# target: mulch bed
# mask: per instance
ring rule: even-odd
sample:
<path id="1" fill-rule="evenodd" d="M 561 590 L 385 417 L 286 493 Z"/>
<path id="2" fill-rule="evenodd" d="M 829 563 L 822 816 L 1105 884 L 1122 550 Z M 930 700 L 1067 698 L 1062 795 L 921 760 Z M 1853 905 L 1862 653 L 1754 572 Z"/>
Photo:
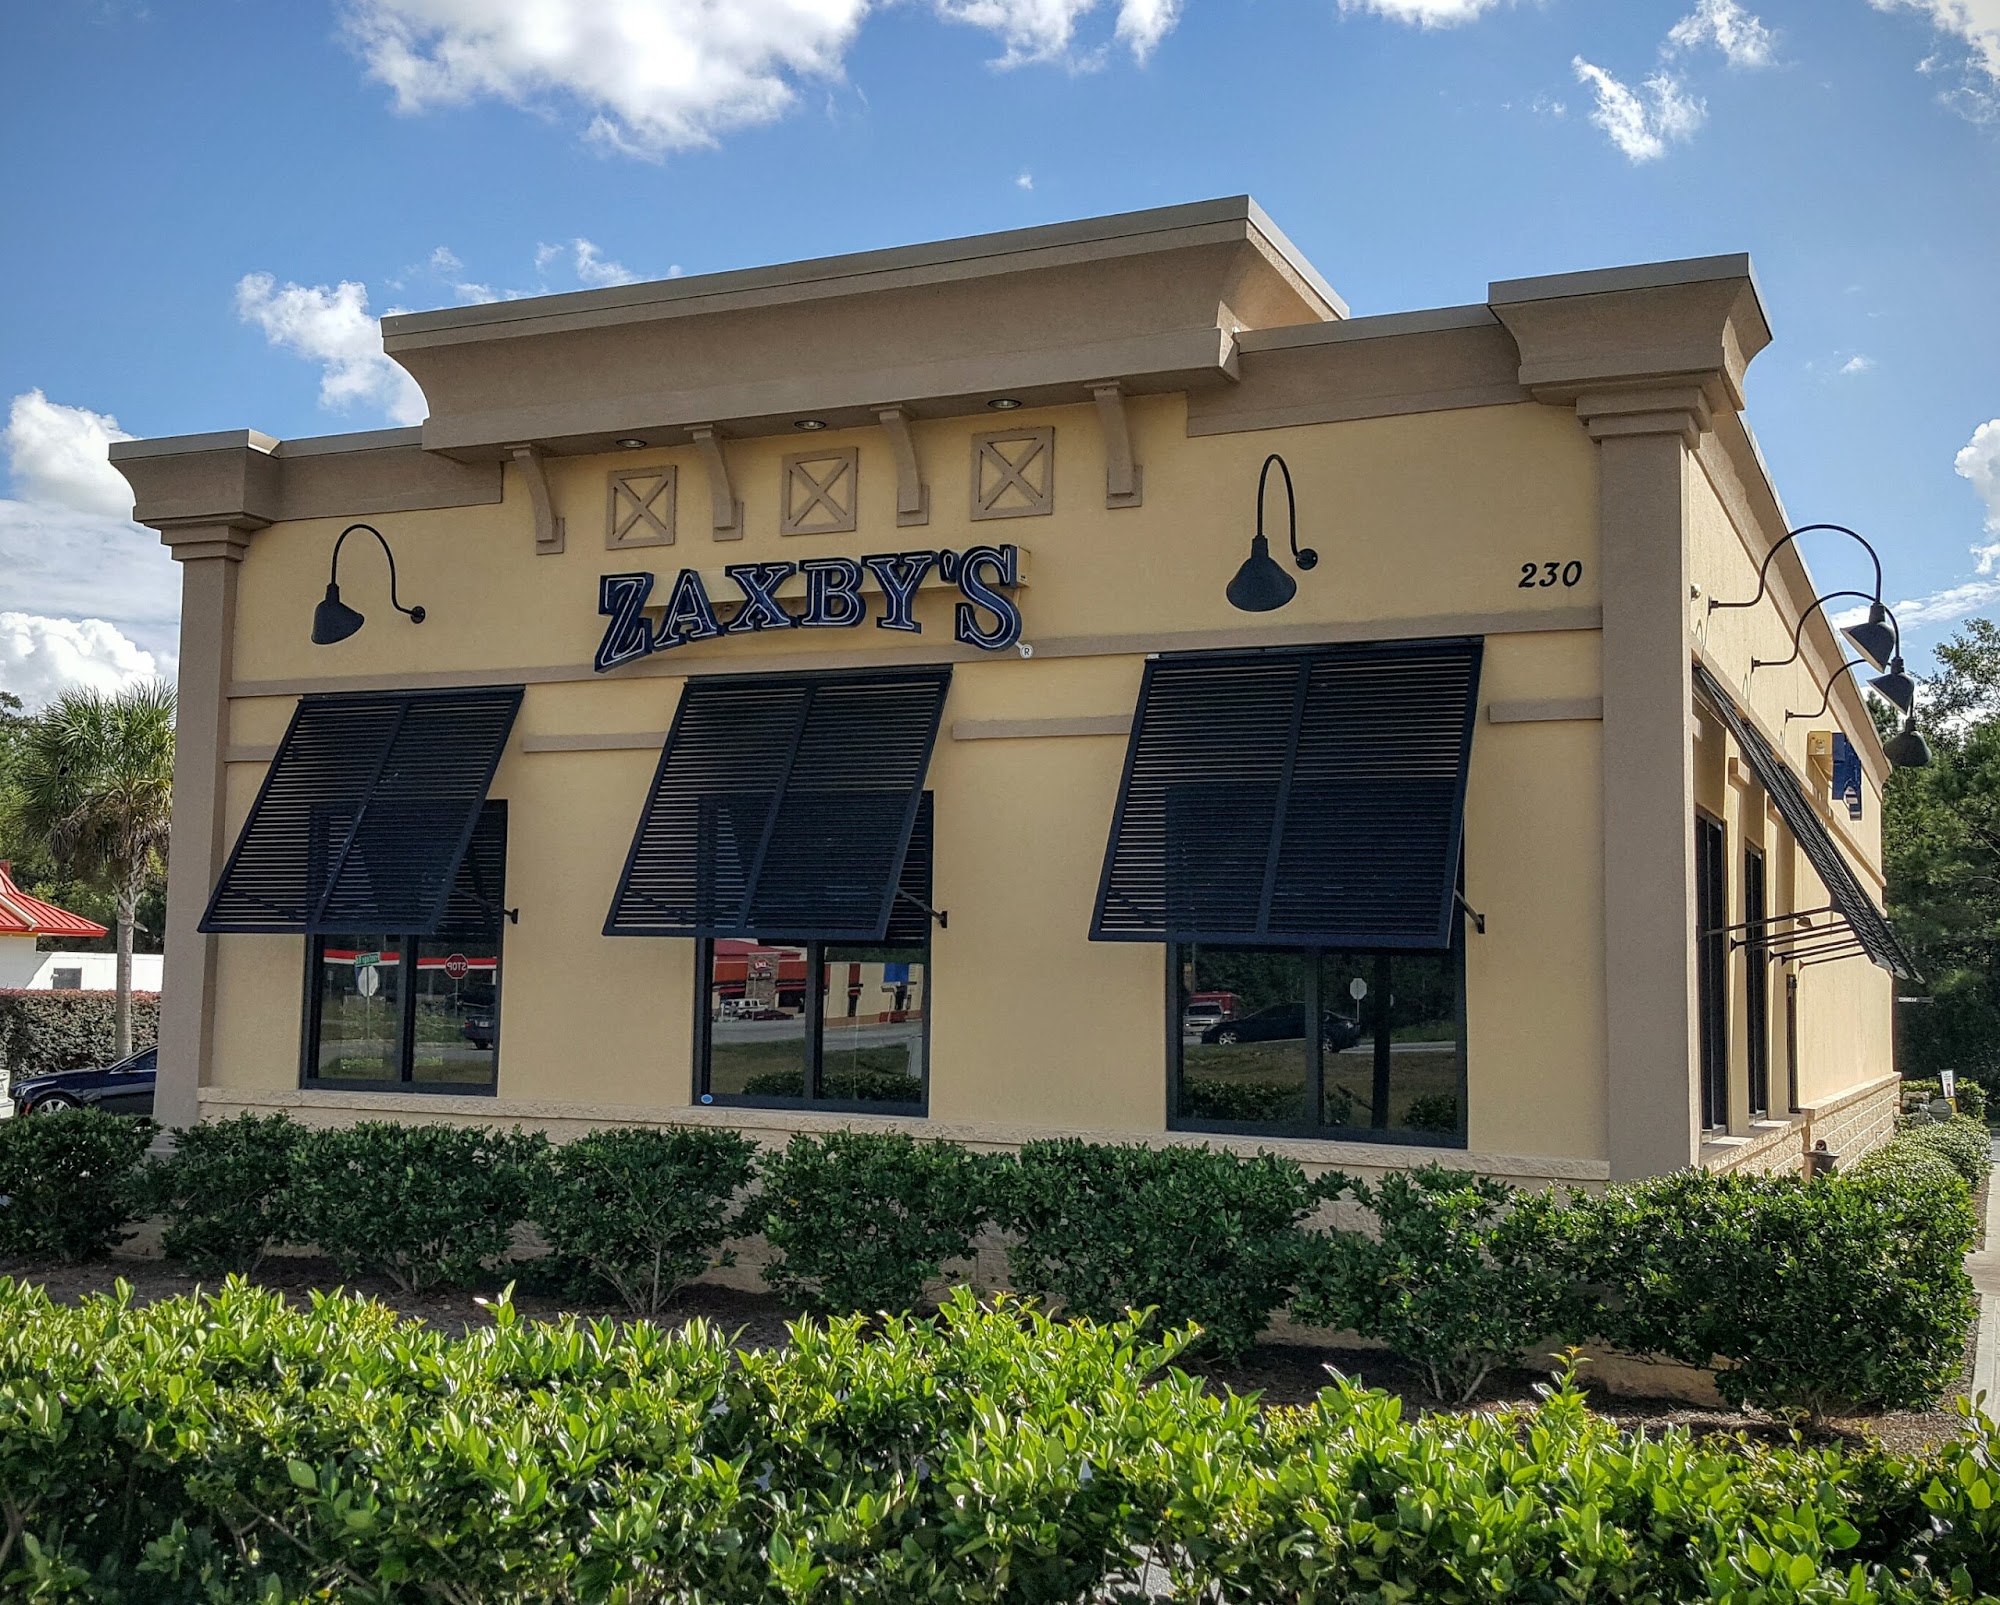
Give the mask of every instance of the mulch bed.
<path id="1" fill-rule="evenodd" d="M 1259 1393 L 1268 1405 L 1308 1404 L 1335 1371 L 1399 1396 L 1412 1414 L 1433 1409 L 1417 1370 L 1378 1350 L 1346 1350 L 1268 1343 L 1258 1345 L 1234 1366 L 1191 1358 L 1184 1367 L 1219 1388 Z M 384 1280 L 366 1277 L 343 1280 L 329 1260 L 300 1256 L 272 1256 L 252 1280 L 302 1302 L 313 1291 L 345 1286 L 445 1332 L 459 1333 L 491 1323 L 490 1293 L 440 1289 L 410 1296 Z M 158 1259 L 123 1256 L 94 1264 L 63 1266 L 0 1259 L 0 1274 L 43 1285 L 57 1302 L 73 1303 L 125 1280 L 140 1303 L 194 1292 L 207 1283 Z M 664 1317 L 665 1324 L 705 1318 L 747 1349 L 780 1346 L 799 1310 L 772 1295 L 701 1284 L 682 1290 Z M 1638 1398 L 1592 1390 L 1593 1407 L 1625 1429 L 1656 1431 L 1674 1425 L 1698 1434 L 1743 1435 L 1755 1441 L 1781 1443 L 1790 1440 L 1790 1425 L 1756 1413 L 1708 1409 L 1675 1400 Z M 1950 1410 L 1897 1413 L 1828 1422 L 1825 1437 L 1856 1445 L 1872 1441 L 1890 1450 L 1909 1451 L 1948 1440 L 1961 1430 L 1961 1419 Z M 521 1315 L 547 1319 L 570 1313 L 591 1317 L 624 1318 L 622 1305 L 574 1301 L 516 1285 L 512 1302 Z M 1474 1408 L 1484 1410 L 1537 1402 L 1536 1386 L 1549 1381 L 1545 1374 L 1513 1369 L 1489 1377 Z M 1969 1354 L 1964 1381 L 1972 1374 Z"/>

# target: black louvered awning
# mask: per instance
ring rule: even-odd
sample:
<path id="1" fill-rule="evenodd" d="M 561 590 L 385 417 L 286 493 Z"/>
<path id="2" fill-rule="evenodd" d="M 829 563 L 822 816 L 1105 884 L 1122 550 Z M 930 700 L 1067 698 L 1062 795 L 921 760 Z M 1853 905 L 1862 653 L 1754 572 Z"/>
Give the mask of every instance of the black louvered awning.
<path id="1" fill-rule="evenodd" d="M 605 924 L 605 934 L 880 941 L 888 933 L 950 676 L 948 665 L 909 669 L 803 676 L 738 676 L 694 679 L 687 682 Z"/>
<path id="2" fill-rule="evenodd" d="M 1905 979 L 1920 979 L 1914 964 L 1900 943 L 1884 913 L 1867 894 L 1814 805 L 1808 789 L 1754 725 L 1745 717 L 1721 683 L 1701 664 L 1694 665 L 1693 676 L 1701 696 L 1727 728 L 1827 892 L 1829 903 L 1851 932 L 1856 948 L 1882 969 Z"/>
<path id="3" fill-rule="evenodd" d="M 329 694 L 302 698 L 198 927 L 214 933 L 433 933 L 445 918 L 454 883 L 523 696 L 521 686 L 431 691 Z"/>
<path id="4" fill-rule="evenodd" d="M 1147 664 L 1090 934 L 1097 940 L 1190 941 L 1347 949 L 1428 950 L 1451 944 L 1467 770 L 1482 650 L 1479 640 L 1450 639 L 1163 657 Z"/>

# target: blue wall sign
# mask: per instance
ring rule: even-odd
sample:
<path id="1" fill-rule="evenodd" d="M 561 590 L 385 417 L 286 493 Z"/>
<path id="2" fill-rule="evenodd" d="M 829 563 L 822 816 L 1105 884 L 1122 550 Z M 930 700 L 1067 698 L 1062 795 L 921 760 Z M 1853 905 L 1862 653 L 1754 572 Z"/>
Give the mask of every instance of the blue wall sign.
<path id="1" fill-rule="evenodd" d="M 957 586 L 961 599 L 954 607 L 954 639 L 989 652 L 1015 647 L 1022 633 L 1022 616 L 1010 593 L 1019 583 L 1019 548 L 1013 545 L 971 547 L 962 552 L 927 550 L 852 558 L 828 557 L 735 564 L 723 570 L 740 595 L 720 599 L 737 611 L 723 622 L 698 570 L 682 568 L 674 578 L 657 628 L 644 616 L 659 577 L 652 573 L 607 574 L 600 578 L 599 613 L 609 620 L 593 661 L 599 673 L 695 641 L 773 629 L 858 627 L 870 614 L 862 586 L 871 575 L 882 590 L 876 628 L 921 634 L 912 612 L 918 590 L 934 569 L 943 582 Z M 796 573 L 807 583 L 803 607 L 794 613 L 777 598 L 778 588 Z"/>
<path id="2" fill-rule="evenodd" d="M 1860 819 L 1863 813 L 1862 792 L 1862 767 L 1859 755 L 1846 735 L 1836 732 L 1833 738 L 1833 757 L 1831 783 L 1832 797 L 1837 802 L 1846 802 L 1851 819 Z"/>

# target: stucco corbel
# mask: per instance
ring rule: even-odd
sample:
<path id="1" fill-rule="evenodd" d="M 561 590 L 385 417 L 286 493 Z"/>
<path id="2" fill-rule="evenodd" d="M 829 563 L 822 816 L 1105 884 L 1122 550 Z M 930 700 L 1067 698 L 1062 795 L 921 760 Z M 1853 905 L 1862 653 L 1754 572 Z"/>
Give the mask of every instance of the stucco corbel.
<path id="1" fill-rule="evenodd" d="M 1143 502 L 1143 469 L 1135 462 L 1124 395 L 1116 381 L 1090 385 L 1090 392 L 1097 408 L 1103 438 L 1106 462 L 1106 508 L 1137 507 Z"/>
<path id="2" fill-rule="evenodd" d="M 742 539 L 745 524 L 743 503 L 735 498 L 718 428 L 703 423 L 690 428 L 690 435 L 699 450 L 709 478 L 712 515 L 712 537 L 717 540 Z"/>
<path id="3" fill-rule="evenodd" d="M 903 407 L 877 408 L 877 416 L 888 435 L 897 472 L 897 525 L 915 527 L 929 522 L 929 487 L 924 483 L 909 426 L 909 412 Z"/>
<path id="4" fill-rule="evenodd" d="M 564 551 L 566 538 L 565 520 L 555 514 L 541 447 L 521 442 L 508 448 L 513 460 L 521 470 L 529 492 L 535 520 L 534 548 L 537 555 L 555 555 Z"/>

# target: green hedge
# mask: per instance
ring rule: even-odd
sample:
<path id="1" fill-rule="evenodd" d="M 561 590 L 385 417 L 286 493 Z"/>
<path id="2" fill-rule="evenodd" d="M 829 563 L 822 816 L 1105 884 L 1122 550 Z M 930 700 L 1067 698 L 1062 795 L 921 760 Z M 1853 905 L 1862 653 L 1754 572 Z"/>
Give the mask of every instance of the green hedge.
<path id="1" fill-rule="evenodd" d="M 822 1313 L 903 1312 L 992 1225 L 1008 1230 L 1015 1287 L 1099 1319 L 1147 1306 L 1228 1357 L 1250 1345 L 1275 1310 L 1380 1339 L 1421 1371 L 1442 1401 L 1469 1399 L 1489 1371 L 1558 1342 L 1590 1342 L 1715 1370 L 1723 1395 L 1738 1404 L 1807 1415 L 1928 1405 L 1956 1381 L 1976 1306 L 1962 1263 L 1975 1231 L 1968 1184 L 1970 1122 L 1910 1128 L 1881 1154 L 1824 1181 L 1686 1172 L 1589 1196 L 1521 1192 L 1493 1179 L 1430 1167 L 1365 1185 L 1335 1175 L 1310 1184 L 1292 1161 L 1198 1148 L 1038 1142 L 1011 1156 L 979 1156 L 955 1144 L 849 1131 L 802 1137 L 754 1160 L 740 1135 L 713 1130 L 601 1134 L 556 1151 L 538 1134 L 382 1122 L 303 1133 L 279 1117 L 202 1127 L 152 1176 L 169 1251 L 205 1270 L 248 1265 L 274 1240 L 319 1248 L 351 1275 L 374 1271 L 408 1291 L 443 1283 L 495 1286 L 517 1273 L 515 1229 L 532 1221 L 555 1250 L 553 1268 L 587 1275 L 638 1311 L 656 1312 L 678 1283 L 720 1258 L 727 1237 L 762 1233 L 773 1252 L 766 1283 Z M 64 1134 L 140 1132 L 138 1124 L 88 1111 L 0 1125 L 0 1169 L 34 1205 L 10 1209 L 24 1252 L 82 1257 L 106 1251 L 140 1207 L 136 1173 L 143 1135 L 116 1152 Z M 1365 1219 L 1314 1226 L 1310 1212 L 1345 1192 Z"/>
<path id="2" fill-rule="evenodd" d="M 69 1308 L 0 1280 L 0 1584 L 10 1598 L 230 1605 L 282 1600 L 774 1604 L 783 1602 L 1184 1601 L 1715 1602 L 1909 1605 L 2000 1590 L 2000 1432 L 1989 1421 L 1932 1455 L 1907 1457 L 1619 1432 L 1564 1379 L 1533 1409 L 1408 1418 L 1393 1399 L 1342 1383 L 1304 1410 L 1265 1412 L 1170 1369 L 1185 1335 L 1152 1340 L 1129 1324 L 1053 1323 L 1005 1301 L 985 1312 L 962 1293 L 933 1321 L 800 1323 L 785 1349 L 736 1354 L 716 1329 L 522 1321 L 503 1301 L 494 1327 L 454 1339 L 361 1300 L 333 1295 L 303 1309 L 244 1285 L 142 1308 L 105 1296 Z"/>
<path id="3" fill-rule="evenodd" d="M 0 990 L 0 1089 L 30 1076 L 109 1063 L 113 1059 L 115 994 L 108 991 Z M 134 1052 L 156 1042 L 158 1026 L 158 993 L 135 993 L 131 1004 Z"/>
<path id="4" fill-rule="evenodd" d="M 123 1241 L 145 1202 L 141 1167 L 156 1128 L 151 1121 L 125 1118 L 88 1108 L 56 1110 L 0 1122 L 0 1254 L 71 1263 L 101 1258 Z"/>
<path id="5" fill-rule="evenodd" d="M 1153 1308 L 1169 1326 L 1199 1325 L 1208 1344 L 1230 1358 L 1249 1348 L 1273 1312 L 1284 1307 L 1308 1248 L 1301 1225 L 1321 1196 L 1294 1161 L 1264 1154 L 1248 1160 L 1202 1147 L 1144 1147 L 1053 1141 L 1026 1144 L 995 1182 L 996 1220 L 1015 1237 L 1008 1254 L 1013 1285 L 1054 1296 L 1066 1310 L 1105 1321 L 1131 1309 Z"/>

